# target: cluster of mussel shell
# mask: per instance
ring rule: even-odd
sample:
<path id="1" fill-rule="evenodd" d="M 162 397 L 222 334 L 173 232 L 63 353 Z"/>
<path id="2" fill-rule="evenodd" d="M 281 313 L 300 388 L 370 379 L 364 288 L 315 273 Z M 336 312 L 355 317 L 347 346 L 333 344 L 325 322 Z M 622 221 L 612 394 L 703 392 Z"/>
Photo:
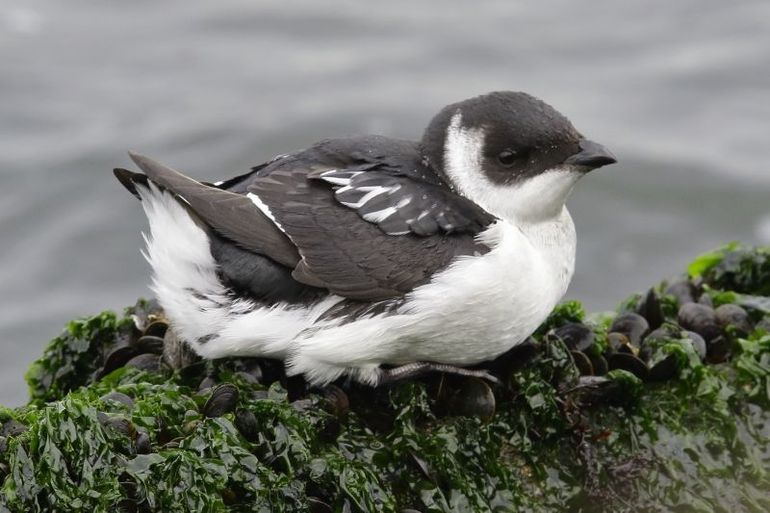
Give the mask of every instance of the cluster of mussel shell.
<path id="1" fill-rule="evenodd" d="M 683 280 L 672 283 L 664 289 L 663 294 L 676 301 L 677 311 L 675 318 L 665 318 L 660 292 L 653 288 L 641 297 L 633 309 L 622 312 L 615 317 L 607 332 L 607 343 L 602 350 L 595 343 L 596 333 L 590 326 L 577 322 L 567 323 L 549 332 L 546 336 L 560 339 L 569 349 L 575 365 L 583 376 L 601 376 L 614 369 L 626 370 L 644 381 L 664 381 L 676 377 L 679 371 L 677 358 L 673 354 L 660 358 L 655 358 L 655 351 L 661 344 L 671 340 L 688 340 L 702 362 L 712 364 L 722 363 L 730 359 L 735 337 L 746 336 L 754 330 L 755 326 L 749 313 L 737 304 L 725 304 L 715 307 L 710 295 L 703 292 L 702 287 L 697 281 Z M 768 324 L 766 319 L 759 322 Z"/>

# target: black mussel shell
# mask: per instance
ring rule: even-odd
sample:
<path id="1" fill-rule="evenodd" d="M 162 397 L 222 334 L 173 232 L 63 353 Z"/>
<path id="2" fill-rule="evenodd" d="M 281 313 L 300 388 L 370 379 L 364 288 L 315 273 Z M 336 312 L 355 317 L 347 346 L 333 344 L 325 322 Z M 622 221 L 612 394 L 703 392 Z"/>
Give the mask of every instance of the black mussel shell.
<path id="1" fill-rule="evenodd" d="M 200 359 L 191 348 L 176 336 L 173 329 L 168 329 L 163 337 L 164 341 L 162 357 L 163 362 L 169 367 L 173 369 L 181 369 L 189 366 L 200 360 Z"/>
<path id="2" fill-rule="evenodd" d="M 324 401 L 327 411 L 339 418 L 345 417 L 350 409 L 350 402 L 347 393 L 339 387 L 335 385 L 328 385 L 324 391 Z"/>
<path id="3" fill-rule="evenodd" d="M 649 370 L 648 377 L 649 381 L 654 381 L 658 382 L 662 381 L 666 381 L 673 378 L 678 374 L 679 368 L 678 360 L 676 356 L 672 354 L 670 354 L 665 357 L 653 365 Z"/>
<path id="4" fill-rule="evenodd" d="M 127 367 L 133 367 L 143 371 L 152 372 L 160 372 L 160 362 L 161 356 L 149 353 L 143 353 L 145 354 L 140 354 L 130 359 L 125 365 Z"/>
<path id="5" fill-rule="evenodd" d="M 259 435 L 259 423 L 254 413 L 248 410 L 242 409 L 237 409 L 235 416 L 235 425 L 238 430 L 245 439 L 251 442 L 257 442 Z"/>
<path id="6" fill-rule="evenodd" d="M 229 383 L 225 383 L 218 386 L 213 390 L 212 394 L 203 407 L 203 414 L 207 417 L 213 418 L 218 417 L 235 410 L 239 395 L 239 389 L 234 385 Z"/>
<path id="7" fill-rule="evenodd" d="M 631 354 L 635 354 L 638 352 L 637 348 L 632 345 L 629 340 L 627 336 L 621 333 L 613 332 L 608 333 L 608 341 L 610 349 L 614 352 L 622 352 Z"/>
<path id="8" fill-rule="evenodd" d="M 138 351 L 133 347 L 129 345 L 121 345 L 112 349 L 106 357 L 104 365 L 97 374 L 97 377 L 100 378 L 119 368 L 124 366 L 129 360 L 138 354 Z"/>
<path id="9" fill-rule="evenodd" d="M 216 380 L 211 376 L 207 376 L 203 378 L 198 387 L 198 391 L 203 391 L 209 389 L 213 387 L 217 384 Z"/>
<path id="10" fill-rule="evenodd" d="M 633 312 L 627 312 L 616 317 L 613 322 L 609 330 L 610 332 L 621 333 L 627 337 L 631 344 L 638 347 L 642 339 L 649 331 L 649 324 L 645 318 L 638 314 Z"/>
<path id="11" fill-rule="evenodd" d="M 657 329 L 664 321 L 664 317 L 659 296 L 654 288 L 650 288 L 646 294 L 637 305 L 635 312 L 645 318 L 648 323 L 649 329 Z"/>
<path id="12" fill-rule="evenodd" d="M 487 362 L 483 362 L 480 366 L 488 370 L 492 374 L 498 376 L 509 376 L 524 367 L 537 356 L 540 347 L 533 337 L 528 337 L 527 339 L 513 347 L 495 359 Z"/>
<path id="13" fill-rule="evenodd" d="M 312 496 L 307 496 L 307 502 L 310 513 L 331 513 L 334 511 L 330 504 L 318 497 Z"/>
<path id="14" fill-rule="evenodd" d="M 104 402 L 116 402 L 124 405 L 132 409 L 134 405 L 134 400 L 126 394 L 119 392 L 111 392 L 104 395 L 99 399 Z"/>
<path id="15" fill-rule="evenodd" d="M 133 423 L 128 419 L 121 416 L 112 416 L 99 412 L 97 415 L 99 422 L 106 427 L 114 430 L 133 439 L 136 435 L 136 429 Z"/>
<path id="16" fill-rule="evenodd" d="M 2 428 L 0 428 L 0 435 L 7 438 L 17 436 L 27 431 L 28 427 L 20 422 L 13 419 L 10 419 L 2 424 Z"/>
<path id="17" fill-rule="evenodd" d="M 665 294 L 668 294 L 674 296 L 680 306 L 694 302 L 697 295 L 697 291 L 695 286 L 689 281 L 685 280 L 673 283 L 665 290 Z"/>
<path id="18" fill-rule="evenodd" d="M 643 342 L 646 344 L 650 344 L 658 341 L 662 341 L 670 339 L 676 339 L 680 338 L 681 329 L 679 327 L 669 323 L 670 324 L 665 324 L 652 331 L 644 338 Z"/>
<path id="19" fill-rule="evenodd" d="M 148 454 L 152 452 L 151 441 L 149 436 L 147 432 L 138 430 L 137 435 L 135 442 L 135 449 L 138 454 Z"/>
<path id="20" fill-rule="evenodd" d="M 610 370 L 620 369 L 625 370 L 633 374 L 643 380 L 647 379 L 649 371 L 647 365 L 640 359 L 632 354 L 620 352 L 609 355 L 608 364 Z"/>
<path id="21" fill-rule="evenodd" d="M 606 374 L 609 369 L 607 361 L 605 357 L 599 354 L 588 353 L 588 357 L 591 363 L 594 375 L 598 376 L 602 376 Z"/>
<path id="22" fill-rule="evenodd" d="M 703 336 L 707 342 L 721 335 L 722 331 L 717 322 L 715 313 L 713 309 L 707 306 L 697 303 L 688 303 L 679 308 L 678 319 L 679 323 L 684 329 L 695 332 Z"/>
<path id="23" fill-rule="evenodd" d="M 732 341 L 727 337 L 723 336 L 719 336 L 707 341 L 707 352 L 706 361 L 713 364 L 720 363 L 727 361 L 732 351 Z"/>
<path id="24" fill-rule="evenodd" d="M 756 324 L 755 329 L 760 330 L 762 330 L 768 333 L 770 333 L 770 316 L 766 316 L 763 318 Z"/>
<path id="25" fill-rule="evenodd" d="M 259 379 L 252 374 L 248 372 L 244 371 L 238 371 L 233 374 L 238 377 L 245 382 L 251 384 L 259 384 Z"/>
<path id="26" fill-rule="evenodd" d="M 460 388 L 451 401 L 450 410 L 453 414 L 461 416 L 476 416 L 485 421 L 489 420 L 494 416 L 496 403 L 494 395 L 489 385 L 483 380 L 475 378 L 464 379 Z"/>
<path id="27" fill-rule="evenodd" d="M 164 321 L 160 320 L 156 320 L 147 326 L 143 333 L 144 336 L 152 336 L 157 337 L 162 339 L 165 335 L 168 328 L 168 323 Z"/>
<path id="28" fill-rule="evenodd" d="M 728 326 L 733 326 L 739 336 L 747 336 L 753 330 L 749 314 L 741 307 L 734 304 L 724 304 L 715 309 L 715 314 L 717 323 L 724 328 Z"/>
<path id="29" fill-rule="evenodd" d="M 697 333 L 692 331 L 684 330 L 682 333 L 683 336 L 688 338 L 691 342 L 695 351 L 703 362 L 706 359 L 707 353 L 707 344 L 704 338 Z"/>
<path id="30" fill-rule="evenodd" d="M 584 353 L 580 351 L 576 351 L 572 350 L 570 353 L 574 363 L 579 372 L 581 376 L 594 375 L 594 370 L 591 361 L 588 356 Z"/>
<path id="31" fill-rule="evenodd" d="M 159 355 L 163 353 L 164 339 L 160 337 L 148 335 L 144 335 L 137 340 L 133 345 L 139 353 L 150 353 Z"/>
<path id="32" fill-rule="evenodd" d="M 570 322 L 565 324 L 554 330 L 554 334 L 562 340 L 569 350 L 586 351 L 594 342 L 594 334 L 592 329 L 581 323 Z"/>

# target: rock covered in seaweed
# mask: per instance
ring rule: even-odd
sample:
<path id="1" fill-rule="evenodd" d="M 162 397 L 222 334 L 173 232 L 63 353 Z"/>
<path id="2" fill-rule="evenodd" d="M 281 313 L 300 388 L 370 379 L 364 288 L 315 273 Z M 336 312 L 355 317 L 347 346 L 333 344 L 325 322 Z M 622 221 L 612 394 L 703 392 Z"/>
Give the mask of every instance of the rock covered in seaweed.
<path id="1" fill-rule="evenodd" d="M 514 509 L 533 511 L 651 511 L 698 502 L 708 508 L 743 512 L 768 510 L 770 403 L 767 385 L 770 357 L 770 312 L 762 311 L 764 283 L 751 283 L 741 273 L 762 277 L 767 259 L 741 249 L 739 257 L 699 259 L 675 289 L 664 283 L 626 302 L 617 316 L 587 317 L 577 302 L 567 302 L 556 309 L 532 340 L 488 365 L 503 383 L 497 386 L 453 376 L 434 375 L 379 390 L 342 383 L 324 390 L 285 389 L 291 385 L 276 362 L 251 358 L 204 361 L 189 358 L 176 346 L 159 354 L 158 339 L 173 337 L 156 306 L 140 301 L 122 320 L 110 313 L 70 324 L 66 333 L 54 340 L 28 374 L 33 402 L 28 408 L 0 411 L 0 511 L 48 511 L 78 503 L 83 510 L 154 511 L 486 511 Z M 690 303 L 713 310 L 719 332 L 699 333 L 678 324 L 680 308 Z M 127 365 L 142 354 L 149 365 Z M 721 283 L 741 283 L 741 290 L 725 289 Z M 723 350 L 716 364 L 715 347 Z"/>

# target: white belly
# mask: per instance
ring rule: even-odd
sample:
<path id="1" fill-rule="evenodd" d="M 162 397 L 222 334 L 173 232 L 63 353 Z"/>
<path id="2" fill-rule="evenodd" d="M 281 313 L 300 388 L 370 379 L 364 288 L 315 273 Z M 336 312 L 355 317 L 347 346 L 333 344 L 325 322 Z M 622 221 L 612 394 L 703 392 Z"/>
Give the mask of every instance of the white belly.
<path id="1" fill-rule="evenodd" d="M 396 313 L 360 320 L 337 327 L 326 329 L 295 341 L 290 361 L 294 371 L 322 377 L 324 365 L 335 367 L 344 362 L 346 367 L 360 369 L 359 378 L 367 380 L 367 372 L 382 363 L 399 364 L 417 361 L 427 361 L 460 365 L 469 365 L 494 358 L 526 339 L 545 319 L 566 291 L 574 268 L 575 236 L 572 222 L 565 208 L 563 215 L 550 226 L 539 226 L 535 231 L 527 231 L 500 220 L 479 237 L 494 249 L 484 255 L 460 258 L 426 284 L 407 295 L 407 301 Z"/>

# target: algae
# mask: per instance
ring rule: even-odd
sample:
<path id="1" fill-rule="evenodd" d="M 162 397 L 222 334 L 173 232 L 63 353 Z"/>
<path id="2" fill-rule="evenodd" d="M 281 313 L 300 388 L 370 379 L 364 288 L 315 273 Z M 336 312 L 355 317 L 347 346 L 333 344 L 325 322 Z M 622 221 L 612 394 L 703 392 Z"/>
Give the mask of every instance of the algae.
<path id="1" fill-rule="evenodd" d="M 378 390 L 342 382 L 336 394 L 323 390 L 288 394 L 291 385 L 268 365 L 260 379 L 245 371 L 254 367 L 255 359 L 226 359 L 152 373 L 124 366 L 100 377 L 106 346 L 128 333 L 136 306 L 121 318 L 110 312 L 70 324 L 63 335 L 54 339 L 27 375 L 32 399 L 27 407 L 0 410 L 0 512 L 56 511 L 351 512 L 355 511 L 486 512 L 608 511 L 757 512 L 770 511 L 770 336 L 766 322 L 742 339 L 731 332 L 732 359 L 717 365 L 703 364 L 688 339 L 668 338 L 655 345 L 653 360 L 674 356 L 678 371 L 675 379 L 648 383 L 625 371 L 616 369 L 594 383 L 582 384 L 569 351 L 558 338 L 545 336 L 548 331 L 569 322 L 587 321 L 580 303 L 572 301 L 559 306 L 533 338 L 537 349 L 525 363 L 503 371 L 503 384 L 494 388 L 494 416 L 455 407 L 468 389 L 468 380 L 438 374 Z M 768 250 L 728 246 L 693 265 L 708 295 L 726 303 L 765 297 L 770 287 Z M 240 392 L 233 410 L 214 418 L 203 413 L 213 389 L 197 390 L 203 378 L 235 384 Z M 610 316 L 595 318 L 596 351 L 602 351 Z M 676 309 L 669 301 L 663 309 L 667 322 L 675 322 Z M 639 297 L 620 306 L 625 311 L 638 303 Z M 751 313 L 757 322 L 765 313 L 756 307 Z M 116 400 L 116 391 L 131 400 Z"/>

